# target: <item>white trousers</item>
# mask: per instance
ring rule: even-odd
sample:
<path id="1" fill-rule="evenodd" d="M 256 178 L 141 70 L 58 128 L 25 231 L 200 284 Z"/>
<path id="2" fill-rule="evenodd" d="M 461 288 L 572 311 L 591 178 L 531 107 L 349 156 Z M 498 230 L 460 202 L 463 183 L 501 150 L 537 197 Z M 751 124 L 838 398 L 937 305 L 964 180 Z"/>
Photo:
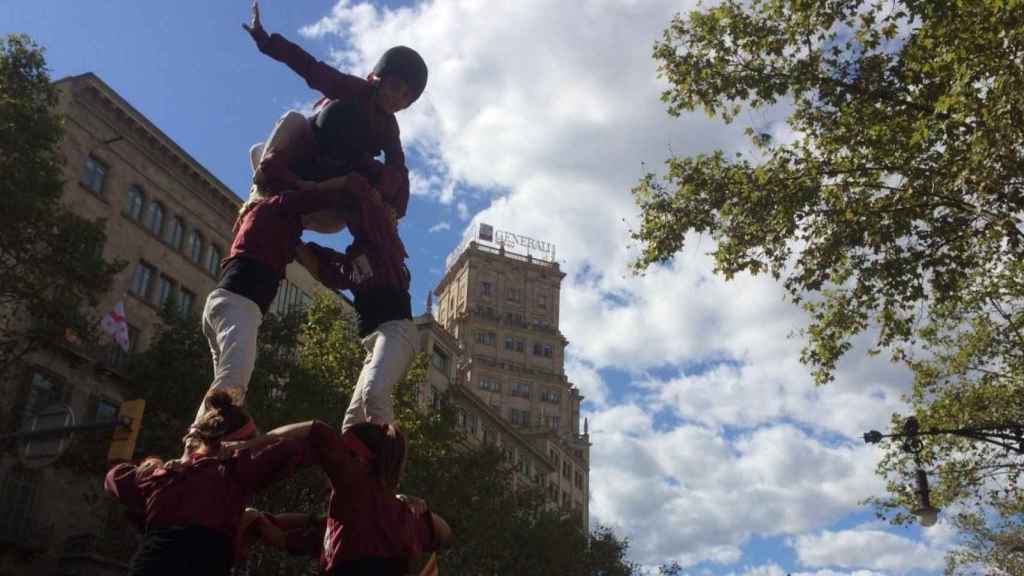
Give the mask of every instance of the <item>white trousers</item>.
<path id="1" fill-rule="evenodd" d="M 208 393 L 218 390 L 228 391 L 237 406 L 243 404 L 256 359 L 258 330 L 262 322 L 262 313 L 258 305 L 250 299 L 218 287 L 209 294 L 204 307 L 202 319 L 202 328 L 210 346 L 214 372 L 213 380 Z M 196 418 L 197 422 L 205 411 L 205 402 L 201 402 Z"/>
<path id="2" fill-rule="evenodd" d="M 393 396 L 394 388 L 405 374 L 416 352 L 416 330 L 412 320 L 404 319 L 382 323 L 377 329 L 361 341 L 368 353 L 366 357 L 342 424 L 342 433 L 357 423 L 371 421 L 381 424 L 391 423 L 394 419 Z"/>

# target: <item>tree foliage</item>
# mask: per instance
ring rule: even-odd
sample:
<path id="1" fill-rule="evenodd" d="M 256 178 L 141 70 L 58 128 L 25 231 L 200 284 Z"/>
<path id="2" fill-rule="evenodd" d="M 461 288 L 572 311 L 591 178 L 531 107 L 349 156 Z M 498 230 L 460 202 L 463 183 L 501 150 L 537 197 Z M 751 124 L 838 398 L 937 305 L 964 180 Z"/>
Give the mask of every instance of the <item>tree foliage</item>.
<path id="1" fill-rule="evenodd" d="M 16 34 L 0 38 L 0 204 L 0 374 L 6 372 L 13 362 L 43 344 L 60 338 L 70 329 L 84 338 L 94 330 L 95 321 L 88 309 L 108 290 L 112 277 L 123 265 L 104 261 L 102 251 L 106 239 L 103 221 L 91 221 L 72 212 L 61 204 L 63 161 L 58 151 L 63 135 L 63 121 L 57 109 L 57 91 L 50 80 L 43 53 L 27 36 Z"/>
<path id="2" fill-rule="evenodd" d="M 1024 422 L 1024 271 L 1023 180 L 1024 172 L 1024 5 L 1018 1 L 983 2 L 862 0 L 818 2 L 724 0 L 674 18 L 653 50 L 660 74 L 670 85 L 661 96 L 672 116 L 699 109 L 732 123 L 744 109 L 784 111 L 785 127 L 747 127 L 751 152 L 729 156 L 722 151 L 668 160 L 664 174 L 648 174 L 633 190 L 643 217 L 633 236 L 643 246 L 636 269 L 668 261 L 696 234 L 713 237 L 716 269 L 728 279 L 740 273 L 769 274 L 783 282 L 789 296 L 810 314 L 803 356 L 819 383 L 828 383 L 856 335 L 876 333 L 872 353 L 883 352 L 912 368 L 915 377 L 911 404 L 924 429 L 1000 426 Z M 996 506 L 996 495 L 1019 502 L 1018 478 L 1022 459 L 1012 452 L 953 436 L 927 437 L 922 464 L 939 480 L 934 495 L 938 505 L 966 504 L 997 525 L 1005 507 Z M 908 508 L 914 461 L 892 444 L 878 471 L 889 479 L 890 498 L 879 501 L 882 513 Z"/>

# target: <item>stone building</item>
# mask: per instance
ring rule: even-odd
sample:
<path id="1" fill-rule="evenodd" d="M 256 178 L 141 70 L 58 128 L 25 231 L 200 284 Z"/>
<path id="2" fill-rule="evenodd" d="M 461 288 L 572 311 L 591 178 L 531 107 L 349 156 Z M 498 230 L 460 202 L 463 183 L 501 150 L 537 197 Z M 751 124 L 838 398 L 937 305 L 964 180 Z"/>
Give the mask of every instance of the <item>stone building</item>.
<path id="1" fill-rule="evenodd" d="M 184 312 L 198 318 L 207 295 L 216 285 L 220 260 L 228 252 L 234 220 L 241 203 L 239 197 L 98 77 L 88 73 L 58 81 L 60 108 L 66 119 L 62 153 L 65 160 L 64 203 L 83 216 L 106 219 L 107 242 L 103 256 L 128 262 L 95 312 L 103 315 L 121 301 L 130 327 L 131 352 L 143 349 L 151 338 L 161 304 L 173 296 Z M 98 540 L 111 505 L 102 495 L 102 475 L 84 475 L 61 463 L 21 458 L 10 445 L 0 455 L 0 574 L 91 575 L 124 573 L 124 566 L 105 558 Z M 33 413 L 48 405 L 67 404 L 78 424 L 114 418 L 122 401 L 136 397 L 139 391 L 119 373 L 126 354 L 105 337 L 103 342 L 81 342 L 73 337 L 25 358 L 7 381 L 0 382 L 0 432 L 10 432 L 21 426 Z M 302 267 L 292 263 L 272 308 L 276 312 L 308 302 L 321 287 Z M 245 151 L 239 151 L 239 162 L 247 161 Z"/>
<path id="2" fill-rule="evenodd" d="M 553 257 L 553 246 L 494 230 L 482 223 L 448 258 L 446 273 L 437 287 L 437 312 L 419 318 L 422 350 L 431 353 L 431 386 L 439 390 L 451 387 L 458 402 L 458 422 L 480 441 L 498 444 L 517 470 L 516 481 L 538 483 L 546 489 L 553 502 L 574 512 L 585 530 L 589 522 L 589 436 L 584 422 L 581 434 L 580 407 L 583 398 L 564 374 L 564 353 L 568 342 L 559 329 L 559 293 L 564 274 Z"/>

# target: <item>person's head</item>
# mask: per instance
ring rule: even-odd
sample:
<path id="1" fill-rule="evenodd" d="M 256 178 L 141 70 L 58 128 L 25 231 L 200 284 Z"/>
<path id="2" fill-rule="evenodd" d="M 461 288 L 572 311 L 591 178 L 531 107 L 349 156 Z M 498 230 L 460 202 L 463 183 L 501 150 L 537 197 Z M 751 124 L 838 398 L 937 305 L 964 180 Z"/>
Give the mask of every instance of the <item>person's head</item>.
<path id="1" fill-rule="evenodd" d="M 376 86 L 375 101 L 378 107 L 388 113 L 394 113 L 406 108 L 418 99 L 425 89 L 428 73 L 426 64 L 420 55 L 413 49 L 405 46 L 394 46 L 383 54 L 368 78 Z"/>
<path id="2" fill-rule="evenodd" d="M 233 436 L 254 426 L 251 418 L 241 406 L 235 405 L 230 395 L 223 391 L 216 391 L 207 395 L 204 400 L 206 410 L 196 423 L 192 425 L 184 439 L 186 455 L 191 456 L 205 455 L 213 456 L 219 453 L 222 441 L 231 440 Z"/>
<path id="3" fill-rule="evenodd" d="M 319 233 L 326 234 L 333 234 L 341 231 L 346 225 L 346 220 L 338 211 L 331 209 L 327 209 L 302 215 L 301 218 L 303 228 Z"/>
<path id="4" fill-rule="evenodd" d="M 372 423 L 361 423 L 354 426 L 349 430 L 374 454 L 371 463 L 372 471 L 385 489 L 396 492 L 404 472 L 406 459 L 407 445 L 406 437 L 397 424 L 380 425 Z"/>

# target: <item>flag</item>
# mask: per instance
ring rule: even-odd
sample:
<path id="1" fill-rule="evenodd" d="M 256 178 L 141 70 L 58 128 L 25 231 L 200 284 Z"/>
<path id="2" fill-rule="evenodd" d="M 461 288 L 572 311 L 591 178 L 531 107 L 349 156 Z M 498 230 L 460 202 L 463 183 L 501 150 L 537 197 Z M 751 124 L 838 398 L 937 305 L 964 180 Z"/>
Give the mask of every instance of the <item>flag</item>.
<path id="1" fill-rule="evenodd" d="M 123 302 L 118 302 L 112 311 L 107 314 L 101 321 L 101 328 L 112 336 L 116 343 L 126 352 L 130 352 L 129 328 L 125 316 Z"/>

